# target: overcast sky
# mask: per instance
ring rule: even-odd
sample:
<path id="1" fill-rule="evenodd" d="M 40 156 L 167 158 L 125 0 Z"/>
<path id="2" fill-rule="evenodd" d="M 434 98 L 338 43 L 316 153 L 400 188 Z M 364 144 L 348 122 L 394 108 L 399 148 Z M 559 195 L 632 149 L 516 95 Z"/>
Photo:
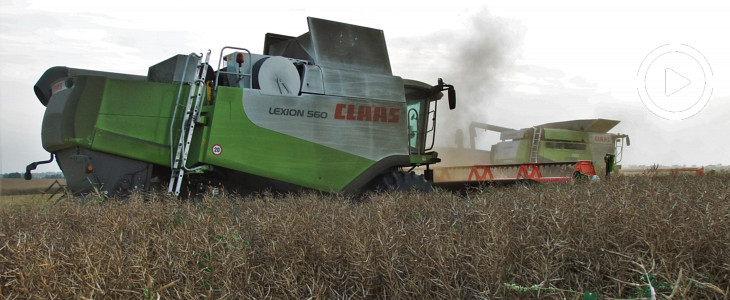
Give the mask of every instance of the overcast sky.
<path id="1" fill-rule="evenodd" d="M 145 75 L 148 67 L 174 55 L 210 50 L 217 54 L 223 46 L 240 46 L 261 54 L 265 32 L 296 36 L 308 31 L 306 17 L 310 16 L 370 27 L 384 30 L 394 75 L 435 84 L 438 77 L 456 86 L 459 104 L 455 112 L 440 107 L 439 145 L 452 146 L 455 132 L 473 120 L 513 128 L 524 128 L 544 123 L 575 119 L 604 118 L 622 121 L 612 132 L 629 134 L 632 142 L 624 154 L 624 164 L 684 164 L 689 165 L 730 164 L 730 90 L 727 85 L 730 80 L 730 6 L 716 7 L 722 2 L 683 1 L 673 4 L 650 5 L 633 3 L 639 1 L 613 1 L 597 8 L 580 2 L 551 1 L 548 7 L 543 0 L 513 3 L 517 1 L 448 1 L 435 5 L 421 1 L 29 1 L 3 0 L 0 7 L 0 172 L 22 171 L 32 161 L 47 159 L 49 155 L 41 146 L 40 131 L 44 108 L 35 97 L 31 87 L 46 69 L 57 65 L 79 68 Z M 647 64 L 681 86 L 666 87 L 667 93 L 676 92 L 666 101 L 689 98 L 699 89 L 710 99 L 696 114 L 681 120 L 666 119 L 651 111 L 642 101 L 643 79 L 657 80 L 641 74 L 642 62 L 647 58 L 655 64 Z M 704 77 L 688 71 L 688 65 L 659 65 L 673 62 L 651 52 L 663 45 L 669 45 L 666 52 L 687 54 L 703 65 Z M 482 134 L 478 139 L 478 146 L 486 150 L 496 139 L 495 135 Z M 42 171 L 58 171 L 56 164 L 38 169 Z M 663 100 L 652 99 L 661 107 Z M 680 49 L 696 49 L 692 53 Z"/>

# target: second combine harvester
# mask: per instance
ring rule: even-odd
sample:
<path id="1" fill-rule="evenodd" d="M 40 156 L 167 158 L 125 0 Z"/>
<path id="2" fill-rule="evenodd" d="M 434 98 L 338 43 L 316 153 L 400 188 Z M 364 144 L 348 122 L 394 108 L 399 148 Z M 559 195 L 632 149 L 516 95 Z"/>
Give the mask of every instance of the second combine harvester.
<path id="1" fill-rule="evenodd" d="M 421 176 L 402 169 L 438 163 L 437 153 L 431 151 L 436 115 L 436 101 L 447 91 L 450 108 L 456 107 L 454 87 L 439 80 L 436 86 L 392 75 L 383 31 L 308 17 L 309 32 L 297 37 L 267 34 L 262 55 L 253 54 L 242 48 L 226 47 L 221 51 L 217 70 L 208 65 L 211 55 L 177 55 L 149 68 L 147 77 L 53 66 L 46 71 L 34 87 L 37 97 L 46 108 L 42 130 L 42 146 L 56 158 L 71 190 L 77 193 L 96 189 L 112 193 L 134 189 L 148 189 L 156 183 L 169 182 L 168 192 L 178 195 L 184 182 L 204 184 L 219 182 L 244 189 L 272 188 L 278 190 L 308 188 L 322 191 L 355 193 L 374 187 L 428 188 L 428 182 Z M 433 174 L 428 170 L 424 176 L 430 180 Z M 28 171 L 35 168 L 38 163 L 29 164 Z"/>

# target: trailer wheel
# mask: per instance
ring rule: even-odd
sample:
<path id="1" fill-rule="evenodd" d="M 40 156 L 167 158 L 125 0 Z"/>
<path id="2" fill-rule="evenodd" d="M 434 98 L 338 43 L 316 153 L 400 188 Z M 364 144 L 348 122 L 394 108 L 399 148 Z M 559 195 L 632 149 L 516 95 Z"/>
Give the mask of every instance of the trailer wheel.
<path id="1" fill-rule="evenodd" d="M 419 175 L 412 172 L 407 172 L 397 171 L 382 175 L 381 177 L 377 179 L 374 186 L 375 190 L 379 192 L 384 191 L 388 191 L 409 192 L 413 190 L 420 192 L 426 193 L 431 191 L 431 184 L 427 181 L 425 179 L 423 175 Z"/>

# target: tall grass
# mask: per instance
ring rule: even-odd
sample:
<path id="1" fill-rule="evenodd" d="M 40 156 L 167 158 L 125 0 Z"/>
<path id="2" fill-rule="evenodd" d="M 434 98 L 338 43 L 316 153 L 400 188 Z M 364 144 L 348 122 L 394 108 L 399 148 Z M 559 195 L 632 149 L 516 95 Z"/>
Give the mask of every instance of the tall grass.
<path id="1" fill-rule="evenodd" d="M 537 297 L 593 299 L 597 297 L 636 298 L 710 298 L 727 299 L 730 294 L 730 175 L 695 177 L 678 176 L 617 178 L 610 182 L 551 185 L 522 185 L 477 189 L 462 196 L 442 191 L 431 194 L 374 194 L 355 200 L 336 195 L 308 194 L 206 197 L 199 201 L 179 201 L 160 196 L 148 202 L 136 194 L 123 201 L 88 198 L 69 200 L 47 208 L 0 211 L 0 295 L 6 298 L 200 298 L 204 297 L 253 298 L 524 298 Z"/>

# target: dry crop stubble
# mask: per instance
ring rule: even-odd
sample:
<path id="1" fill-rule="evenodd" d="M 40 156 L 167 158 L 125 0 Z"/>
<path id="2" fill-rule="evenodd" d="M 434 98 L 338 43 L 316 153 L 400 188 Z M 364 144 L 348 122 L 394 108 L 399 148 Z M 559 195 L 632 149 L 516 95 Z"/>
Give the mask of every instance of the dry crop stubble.
<path id="1" fill-rule="evenodd" d="M 336 195 L 313 193 L 278 195 L 267 193 L 255 196 L 206 196 L 200 201 L 181 201 L 162 196 L 147 202 L 140 195 L 98 202 L 94 198 L 65 201 L 50 207 L 0 211 L 0 292 L 4 298 L 155 298 L 199 298 L 205 296 L 243 298 L 496 298 L 554 297 L 591 299 L 596 296 L 622 298 L 661 297 L 692 298 L 728 298 L 730 281 L 730 176 L 724 174 L 700 177 L 667 176 L 619 178 L 598 184 L 520 185 L 505 187 L 486 187 L 461 195 L 440 191 L 430 194 L 381 193 L 368 195 L 357 201 Z"/>

